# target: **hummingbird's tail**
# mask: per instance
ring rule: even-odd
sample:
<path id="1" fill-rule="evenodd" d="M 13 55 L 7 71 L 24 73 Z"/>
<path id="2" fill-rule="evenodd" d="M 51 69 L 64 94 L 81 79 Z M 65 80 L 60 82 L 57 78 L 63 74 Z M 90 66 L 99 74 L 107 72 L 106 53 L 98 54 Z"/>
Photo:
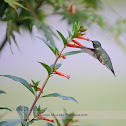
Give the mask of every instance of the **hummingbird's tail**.
<path id="1" fill-rule="evenodd" d="M 116 77 L 114 70 L 113 69 L 111 70 L 115 77 Z"/>

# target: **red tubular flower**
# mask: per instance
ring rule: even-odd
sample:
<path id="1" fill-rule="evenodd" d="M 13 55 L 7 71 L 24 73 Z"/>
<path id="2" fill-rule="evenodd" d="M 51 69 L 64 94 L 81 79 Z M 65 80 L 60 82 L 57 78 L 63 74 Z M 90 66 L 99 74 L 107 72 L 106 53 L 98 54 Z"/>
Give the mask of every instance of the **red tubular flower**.
<path id="1" fill-rule="evenodd" d="M 37 87 L 40 92 L 41 88 L 39 87 Z M 33 88 L 35 86 L 31 84 L 30 84 Z"/>
<path id="2" fill-rule="evenodd" d="M 87 33 L 81 33 L 81 35 L 85 35 Z"/>
<path id="3" fill-rule="evenodd" d="M 78 48 L 80 47 L 74 44 L 67 43 L 67 46 L 70 47 Z"/>
<path id="4" fill-rule="evenodd" d="M 55 123 L 53 122 L 55 121 L 44 117 L 40 115 L 39 114 L 37 118 L 42 119 L 40 120 L 45 120 L 51 122 Z"/>
<path id="5" fill-rule="evenodd" d="M 60 72 L 56 71 L 56 75 L 57 74 L 61 76 L 66 77 L 68 79 L 71 77 L 68 75 L 66 75 Z"/>
<path id="6" fill-rule="evenodd" d="M 72 40 L 74 43 L 80 46 L 84 46 L 78 42 L 79 41 L 73 40 Z"/>
<path id="7" fill-rule="evenodd" d="M 82 36 L 78 36 L 77 38 L 87 40 L 89 39 Z"/>

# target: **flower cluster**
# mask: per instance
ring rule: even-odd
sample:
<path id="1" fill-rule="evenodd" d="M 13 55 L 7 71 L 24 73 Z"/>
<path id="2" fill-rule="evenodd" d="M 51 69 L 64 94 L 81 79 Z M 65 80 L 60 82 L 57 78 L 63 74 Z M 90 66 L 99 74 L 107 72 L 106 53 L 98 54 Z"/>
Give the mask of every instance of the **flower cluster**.
<path id="1" fill-rule="evenodd" d="M 67 47 L 71 47 L 75 48 L 86 47 L 84 46 L 80 43 L 77 41 L 73 39 L 71 40 L 73 41 L 71 41 L 67 43 Z M 55 70 L 55 74 L 65 77 L 68 79 L 71 77 L 68 75 L 66 75 L 60 72 L 56 71 Z M 86 38 L 82 36 L 82 35 L 85 35 L 85 33 L 81 33 L 81 35 L 81 36 L 77 36 L 76 38 L 85 40 L 89 41 L 89 38 Z M 60 54 L 60 58 L 61 56 L 63 57 L 61 58 L 66 59 L 66 56 L 62 56 L 64 54 Z M 71 42 L 75 43 L 74 44 L 70 43 Z M 59 57 L 59 54 L 58 55 Z"/>
<path id="2" fill-rule="evenodd" d="M 84 46 L 80 43 L 77 41 L 73 39 L 72 38 L 72 42 L 75 44 L 67 43 L 68 48 L 69 47 L 73 47 L 75 48 L 86 47 Z M 82 36 L 79 36 L 75 38 L 86 40 L 89 41 L 89 38 L 86 38 Z M 85 33 L 81 33 L 81 35 L 85 35 Z"/>

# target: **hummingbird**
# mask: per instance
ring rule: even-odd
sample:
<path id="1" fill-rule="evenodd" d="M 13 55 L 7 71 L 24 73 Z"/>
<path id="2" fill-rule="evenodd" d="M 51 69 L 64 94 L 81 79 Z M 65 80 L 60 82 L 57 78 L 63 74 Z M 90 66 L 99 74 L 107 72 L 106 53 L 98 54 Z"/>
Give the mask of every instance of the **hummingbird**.
<path id="1" fill-rule="evenodd" d="M 115 74 L 112 64 L 111 60 L 109 56 L 106 52 L 102 47 L 100 42 L 99 41 L 87 40 L 90 41 L 94 44 L 93 45 L 94 48 L 80 47 L 80 48 L 90 55 L 91 55 L 95 58 L 99 60 L 100 62 L 101 63 L 107 67 L 114 75 L 115 77 Z"/>

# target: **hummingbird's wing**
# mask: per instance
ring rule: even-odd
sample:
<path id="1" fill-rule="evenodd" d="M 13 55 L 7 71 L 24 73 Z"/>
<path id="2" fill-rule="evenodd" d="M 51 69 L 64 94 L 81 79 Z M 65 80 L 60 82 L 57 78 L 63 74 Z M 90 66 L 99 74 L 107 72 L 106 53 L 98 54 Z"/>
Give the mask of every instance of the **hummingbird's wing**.
<path id="1" fill-rule="evenodd" d="M 101 48 L 99 48 L 103 50 L 98 50 L 91 48 L 84 47 L 80 47 L 80 48 L 90 55 L 99 60 L 100 62 L 101 63 L 106 66 L 109 70 L 111 70 L 114 75 L 115 75 L 115 74 L 112 64 L 111 60 L 109 56 L 106 52 L 106 51 Z"/>
<path id="2" fill-rule="evenodd" d="M 80 47 L 80 48 L 90 55 L 97 59 L 98 59 L 98 58 L 95 52 L 95 49 L 91 48 L 84 47 Z"/>
<path id="3" fill-rule="evenodd" d="M 111 60 L 108 54 L 106 52 L 102 54 L 98 59 L 101 63 L 107 67 L 114 75 L 115 77 L 115 74 Z"/>

